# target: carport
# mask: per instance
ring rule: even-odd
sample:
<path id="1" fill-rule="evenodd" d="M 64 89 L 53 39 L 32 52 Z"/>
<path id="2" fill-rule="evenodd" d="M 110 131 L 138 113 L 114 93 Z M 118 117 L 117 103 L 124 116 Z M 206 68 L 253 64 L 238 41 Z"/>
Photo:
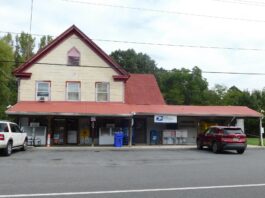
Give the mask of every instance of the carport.
<path id="1" fill-rule="evenodd" d="M 151 131 L 155 130 L 159 132 L 161 138 L 159 144 L 163 144 L 164 133 L 173 135 L 175 139 L 175 144 L 180 144 L 195 143 L 197 134 L 201 132 L 206 128 L 212 125 L 235 125 L 244 129 L 244 119 L 249 118 L 260 119 L 260 137 L 261 145 L 263 145 L 262 138 L 263 129 L 262 128 L 262 114 L 259 113 L 247 107 L 241 106 L 192 106 L 170 105 L 139 105 L 120 103 L 71 102 L 43 102 L 33 101 L 31 102 L 19 102 L 15 105 L 6 111 L 7 114 L 16 117 L 21 126 L 26 127 L 45 127 L 46 132 L 44 145 L 60 141 L 60 135 L 56 135 L 62 130 L 69 130 L 62 134 L 68 134 L 71 141 L 63 136 L 61 141 L 63 144 L 68 143 L 75 145 L 83 144 L 92 145 L 100 145 L 100 134 L 110 134 L 117 130 L 122 130 L 127 133 L 129 146 L 136 144 L 151 144 L 150 139 Z M 157 122 L 156 117 L 162 118 L 162 121 Z M 167 139 L 171 145 L 170 135 Z M 66 123 L 62 127 L 60 123 Z M 109 141 L 110 146 L 113 143 Z"/>

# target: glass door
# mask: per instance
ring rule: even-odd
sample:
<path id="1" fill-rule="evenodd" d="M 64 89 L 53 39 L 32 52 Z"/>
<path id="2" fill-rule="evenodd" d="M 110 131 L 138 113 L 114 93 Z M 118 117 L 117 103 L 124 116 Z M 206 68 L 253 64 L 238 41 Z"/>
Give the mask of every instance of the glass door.
<path id="1" fill-rule="evenodd" d="M 66 120 L 64 119 L 54 119 L 53 125 L 54 123 L 53 130 L 53 144 L 58 145 L 60 145 L 65 144 L 65 140 L 66 126 Z"/>

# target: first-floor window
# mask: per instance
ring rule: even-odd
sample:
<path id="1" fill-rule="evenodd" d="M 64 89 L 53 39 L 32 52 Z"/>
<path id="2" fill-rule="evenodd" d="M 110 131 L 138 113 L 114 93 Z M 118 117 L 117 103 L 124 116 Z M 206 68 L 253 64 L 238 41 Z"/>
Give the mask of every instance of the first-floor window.
<path id="1" fill-rule="evenodd" d="M 80 82 L 67 82 L 67 100 L 72 101 L 79 101 L 80 99 Z"/>
<path id="2" fill-rule="evenodd" d="M 38 100 L 42 99 L 43 100 L 49 100 L 50 98 L 50 82 L 44 81 L 37 81 L 36 84 L 36 99 Z"/>
<path id="3" fill-rule="evenodd" d="M 97 82 L 96 85 L 96 101 L 99 102 L 108 102 L 109 100 L 109 83 L 107 82 Z"/>

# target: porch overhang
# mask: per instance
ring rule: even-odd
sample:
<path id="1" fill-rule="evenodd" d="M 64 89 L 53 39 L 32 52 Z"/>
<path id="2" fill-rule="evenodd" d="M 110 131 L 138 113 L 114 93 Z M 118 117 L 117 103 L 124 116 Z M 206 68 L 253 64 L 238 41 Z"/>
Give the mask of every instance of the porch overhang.
<path id="1" fill-rule="evenodd" d="M 132 117 L 135 115 L 151 116 L 156 115 L 171 115 L 193 117 L 225 117 L 248 118 L 261 118 L 262 114 L 247 107 L 241 106 L 192 106 L 170 105 L 140 105 L 130 104 L 115 102 L 86 102 L 48 101 L 44 102 L 32 101 L 22 101 L 9 108 L 6 112 L 9 115 L 47 115 L 70 116 L 97 116 L 120 117 Z"/>

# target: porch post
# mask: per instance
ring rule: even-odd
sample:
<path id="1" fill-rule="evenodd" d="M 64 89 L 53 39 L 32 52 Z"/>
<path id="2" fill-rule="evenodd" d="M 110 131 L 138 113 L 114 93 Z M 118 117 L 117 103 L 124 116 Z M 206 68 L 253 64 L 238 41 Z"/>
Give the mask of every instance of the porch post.
<path id="1" fill-rule="evenodd" d="M 264 146 L 263 141 L 263 134 L 262 121 L 263 117 L 261 117 L 260 120 L 260 146 Z"/>
<path id="2" fill-rule="evenodd" d="M 91 125 L 92 131 L 91 135 L 92 141 L 92 145 L 90 146 L 94 147 L 94 142 L 95 136 L 94 138 L 95 134 L 94 130 L 95 126 L 95 120 L 94 122 L 91 118 Z"/>
<path id="3" fill-rule="evenodd" d="M 134 117 L 130 118 L 129 123 L 129 142 L 128 143 L 130 148 L 132 145 L 132 136 L 133 130 L 132 132 L 133 122 L 134 122 L 133 118 Z"/>
<path id="4" fill-rule="evenodd" d="M 46 144 L 48 148 L 51 144 L 51 129 L 52 131 L 51 126 L 51 116 L 48 116 L 47 119 L 48 123 L 47 130 L 47 139 Z"/>

